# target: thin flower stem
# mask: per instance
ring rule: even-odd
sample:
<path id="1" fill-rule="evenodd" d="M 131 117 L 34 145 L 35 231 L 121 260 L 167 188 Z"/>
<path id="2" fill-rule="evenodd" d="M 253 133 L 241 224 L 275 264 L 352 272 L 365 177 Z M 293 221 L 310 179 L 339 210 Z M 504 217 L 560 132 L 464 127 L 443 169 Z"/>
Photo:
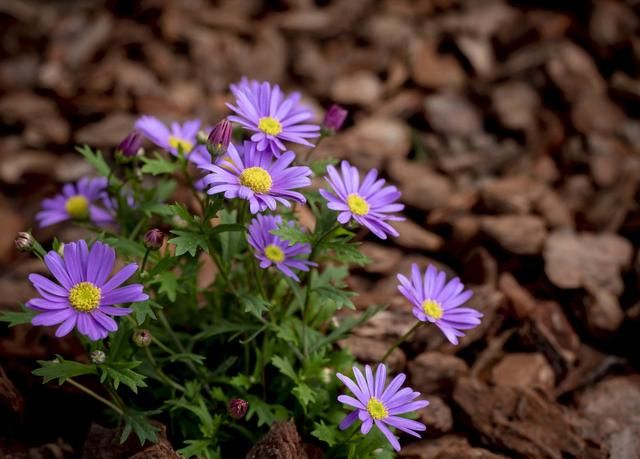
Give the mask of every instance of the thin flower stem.
<path id="1" fill-rule="evenodd" d="M 171 326 L 165 315 L 163 310 L 160 310 L 157 315 L 161 323 L 176 345 L 181 353 L 185 354 L 186 350 L 179 338 Z M 197 376 L 199 373 L 192 361 L 186 360 L 185 362 L 190 369 L 196 373 Z"/>
<path id="2" fill-rule="evenodd" d="M 158 367 L 155 359 L 151 353 L 148 347 L 145 347 L 144 350 L 146 355 L 153 367 L 154 371 L 159 379 L 172 387 L 177 390 L 184 393 L 186 390 L 184 387 L 170 378 Z"/>
<path id="3" fill-rule="evenodd" d="M 137 224 L 132 231 L 129 236 L 129 240 L 134 240 L 147 222 L 147 218 L 145 217 L 139 220 Z"/>
<path id="4" fill-rule="evenodd" d="M 99 395 L 95 392 L 83 385 L 70 378 L 69 377 L 66 381 L 78 389 L 82 391 L 88 395 L 99 401 L 110 408 L 121 416 L 124 416 L 124 411 L 120 408 L 110 401 Z"/>
<path id="5" fill-rule="evenodd" d="M 156 344 L 156 345 L 167 353 L 171 355 L 175 355 L 177 353 L 171 349 L 156 338 L 154 337 L 152 337 L 152 342 Z"/>
<path id="6" fill-rule="evenodd" d="M 143 257 L 143 258 L 140 269 L 140 273 L 144 272 L 145 270 L 146 264 L 148 260 L 149 255 L 151 251 L 151 249 L 149 248 L 147 248 Z"/>
<path id="7" fill-rule="evenodd" d="M 417 321 L 415 325 L 403 335 L 389 348 L 380 361 L 380 363 L 384 363 L 391 353 L 411 335 L 422 323 L 421 321 Z"/>
<path id="8" fill-rule="evenodd" d="M 322 141 L 328 135 L 321 134 L 315 146 L 307 151 L 307 153 L 304 159 L 304 163 L 306 164 L 309 160 L 313 153 L 318 147 Z"/>

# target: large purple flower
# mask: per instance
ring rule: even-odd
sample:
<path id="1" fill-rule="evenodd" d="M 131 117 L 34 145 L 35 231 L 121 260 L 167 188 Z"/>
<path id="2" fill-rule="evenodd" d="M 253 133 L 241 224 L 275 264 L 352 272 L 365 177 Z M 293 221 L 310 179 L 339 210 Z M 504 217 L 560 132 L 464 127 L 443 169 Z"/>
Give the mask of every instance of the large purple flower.
<path id="1" fill-rule="evenodd" d="M 277 157 L 287 149 L 282 141 L 289 141 L 308 146 L 314 146 L 305 139 L 319 137 L 320 127 L 316 124 L 300 124 L 313 118 L 313 112 L 299 104 L 300 94 L 296 92 L 286 97 L 278 85 L 271 86 L 268 82 L 249 81 L 245 76 L 238 85 L 230 85 L 231 91 L 236 98 L 236 105 L 228 104 L 226 105 L 237 114 L 227 118 L 242 125 L 246 129 L 255 132 L 250 139 L 256 143 L 259 151 L 269 151 Z"/>
<path id="2" fill-rule="evenodd" d="M 97 225 L 102 226 L 113 222 L 113 214 L 97 204 L 104 203 L 104 199 L 107 198 L 107 181 L 106 177 L 90 178 L 84 177 L 74 184 L 69 183 L 64 185 L 61 193 L 52 198 L 44 199 L 42 203 L 42 210 L 36 214 L 35 218 L 41 228 L 69 220 L 87 220 Z"/>
<path id="3" fill-rule="evenodd" d="M 26 303 L 29 308 L 41 312 L 32 319 L 32 325 L 50 326 L 60 324 L 55 335 L 61 337 L 67 335 L 75 326 L 81 334 L 94 341 L 105 338 L 109 333 L 117 330 L 117 324 L 111 316 L 124 316 L 132 313 L 132 308 L 114 307 L 118 304 L 144 301 L 148 299 L 141 284 L 121 285 L 137 271 L 137 264 L 129 264 L 107 280 L 115 265 L 116 257 L 115 250 L 104 243 L 95 242 L 89 250 L 85 240 L 64 244 L 64 258 L 54 251 L 50 251 L 43 260 L 58 283 L 52 281 L 39 274 L 30 274 L 29 279 L 41 297 L 32 299 Z"/>
<path id="4" fill-rule="evenodd" d="M 135 128 L 157 146 L 169 152 L 176 157 L 181 151 L 188 160 L 199 166 L 211 162 L 211 158 L 204 145 L 197 144 L 197 134 L 201 127 L 201 121 L 197 119 L 195 120 L 186 121 L 182 124 L 173 121 L 169 127 L 153 116 L 143 115 L 135 122 Z"/>
<path id="5" fill-rule="evenodd" d="M 299 282 L 299 278 L 291 269 L 298 269 L 304 271 L 308 271 L 310 266 L 316 266 L 316 264 L 308 260 L 300 259 L 300 256 L 311 254 L 311 246 L 307 243 L 297 243 L 293 244 L 271 233 L 283 224 L 282 216 L 263 215 L 259 215 L 253 219 L 248 229 L 248 242 L 254 250 L 254 255 L 260 262 L 260 268 L 267 268 L 273 265 L 285 275 Z M 293 222 L 288 222 L 289 225 L 293 225 Z"/>
<path id="6" fill-rule="evenodd" d="M 371 429 L 374 424 L 385 436 L 396 451 L 400 451 L 400 444 L 394 434 L 389 430 L 388 426 L 394 427 L 399 430 L 419 438 L 421 436 L 416 432 L 426 430 L 426 426 L 422 423 L 399 416 L 422 408 L 430 403 L 425 400 L 414 401 L 421 394 L 409 388 L 400 389 L 406 378 L 405 374 L 400 373 L 386 387 L 386 368 L 384 364 L 379 364 L 374 378 L 373 372 L 370 366 L 365 366 L 365 376 L 358 368 L 353 367 L 355 381 L 337 372 L 337 376 L 353 394 L 356 398 L 346 395 L 340 395 L 337 400 L 356 409 L 345 417 L 340 426 L 341 430 L 347 429 L 358 419 L 362 422 L 361 433 L 366 435 Z"/>
<path id="7" fill-rule="evenodd" d="M 204 177 L 203 181 L 206 186 L 210 186 L 207 192 L 211 194 L 224 193 L 225 198 L 238 198 L 248 200 L 250 204 L 250 211 L 254 214 L 267 209 L 276 210 L 277 201 L 290 208 L 289 199 L 303 204 L 306 200 L 302 194 L 292 190 L 310 185 L 311 170 L 305 166 L 297 166 L 289 167 L 295 158 L 295 154 L 290 151 L 283 153 L 276 161 L 270 153 L 258 151 L 256 145 L 252 142 L 244 142 L 243 147 L 237 148 L 231 143 L 223 161 L 216 164 L 208 164 L 201 167 L 212 172 Z"/>
<path id="8" fill-rule="evenodd" d="M 460 307 L 471 298 L 472 294 L 471 290 L 464 290 L 464 286 L 458 277 L 447 282 L 445 273 L 437 270 L 433 265 L 429 265 L 423 277 L 417 264 L 413 264 L 411 280 L 399 273 L 397 277 L 400 283 L 398 289 L 413 305 L 413 313 L 416 318 L 421 321 L 434 323 L 452 344 L 458 345 L 458 337 L 463 337 L 464 333 L 460 331 L 473 328 L 480 324 L 483 314 L 473 308 Z"/>
<path id="9" fill-rule="evenodd" d="M 398 237 L 398 232 L 385 221 L 394 220 L 404 220 L 404 217 L 389 214 L 404 210 L 404 204 L 395 202 L 400 198 L 401 194 L 394 185 L 384 187 L 385 179 L 377 179 L 378 173 L 376 169 L 372 169 L 366 176 L 361 185 L 359 172 L 357 168 L 351 165 L 346 161 L 341 162 L 341 175 L 333 165 L 327 167 L 328 177 L 325 177 L 335 195 L 323 189 L 319 190 L 321 194 L 328 202 L 328 208 L 340 212 L 337 219 L 342 225 L 352 219 L 359 224 L 366 227 L 377 236 L 382 239 L 387 239 L 387 234 Z"/>

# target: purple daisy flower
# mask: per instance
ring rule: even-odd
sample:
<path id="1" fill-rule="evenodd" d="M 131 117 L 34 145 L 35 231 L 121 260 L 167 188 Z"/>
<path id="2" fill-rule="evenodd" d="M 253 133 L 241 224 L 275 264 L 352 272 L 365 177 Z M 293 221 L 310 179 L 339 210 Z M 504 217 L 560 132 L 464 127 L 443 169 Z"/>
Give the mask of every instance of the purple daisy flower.
<path id="1" fill-rule="evenodd" d="M 328 177 L 324 177 L 332 188 L 335 195 L 323 189 L 319 192 L 328 202 L 328 208 L 340 212 L 337 219 L 339 223 L 344 224 L 352 219 L 359 224 L 366 227 L 377 236 L 382 239 L 387 239 L 387 234 L 398 237 L 398 232 L 385 221 L 392 220 L 396 221 L 404 220 L 404 217 L 388 214 L 404 210 L 404 204 L 394 202 L 402 196 L 395 186 L 385 186 L 385 179 L 377 179 L 378 172 L 375 168 L 368 172 L 361 185 L 359 172 L 357 168 L 351 165 L 346 161 L 341 162 L 341 176 L 333 165 L 327 167 Z"/>
<path id="2" fill-rule="evenodd" d="M 25 305 L 39 312 L 32 320 L 33 325 L 50 326 L 60 324 L 55 334 L 59 337 L 66 336 L 75 326 L 81 334 L 94 341 L 105 338 L 110 332 L 116 331 L 118 327 L 112 316 L 124 316 L 133 312 L 132 308 L 115 307 L 116 304 L 146 301 L 149 297 L 144 293 L 142 284 L 121 285 L 137 271 L 137 264 L 129 264 L 107 280 L 115 265 L 116 255 L 114 248 L 100 242 L 95 242 L 89 250 L 85 240 L 64 244 L 64 258 L 54 251 L 50 251 L 44 258 L 45 263 L 55 278 L 57 283 L 50 280 L 39 274 L 30 274 L 29 279 L 41 297 L 29 300 Z"/>
<path id="3" fill-rule="evenodd" d="M 113 215 L 107 210 L 97 205 L 97 203 L 102 203 L 107 195 L 106 189 L 108 184 L 106 177 L 90 178 L 84 177 L 74 184 L 69 183 L 64 185 L 61 193 L 52 198 L 44 199 L 42 203 L 42 210 L 36 214 L 35 218 L 41 228 L 69 220 L 87 220 L 97 225 L 102 226 L 113 222 Z"/>
<path id="4" fill-rule="evenodd" d="M 197 141 L 197 135 L 201 127 L 201 120 L 194 120 L 186 121 L 182 124 L 174 122 L 168 127 L 157 118 L 147 115 L 143 115 L 135 122 L 135 128 L 157 146 L 169 152 L 176 157 L 180 151 L 184 154 L 187 159 L 198 166 L 211 162 L 210 156 L 204 145 L 199 145 Z"/>
<path id="5" fill-rule="evenodd" d="M 419 321 L 434 323 L 452 344 L 458 345 L 458 337 L 463 337 L 464 333 L 460 331 L 473 328 L 480 324 L 483 314 L 473 308 L 460 307 L 472 297 L 472 291 L 464 290 L 464 286 L 458 277 L 447 282 L 445 273 L 436 269 L 433 265 L 429 265 L 422 277 L 418 264 L 413 264 L 411 280 L 399 273 L 397 277 L 400 283 L 398 290 L 414 305 L 412 313 Z"/>
<path id="6" fill-rule="evenodd" d="M 295 158 L 295 154 L 289 150 L 276 159 L 270 153 L 258 151 L 256 145 L 252 142 L 244 142 L 243 148 L 237 148 L 231 143 L 223 160 L 217 164 L 208 164 L 200 167 L 211 172 L 202 179 L 205 185 L 210 186 L 207 192 L 211 194 L 224 193 L 225 198 L 240 198 L 250 201 L 250 211 L 254 214 L 267 209 L 276 210 L 277 201 L 290 208 L 289 199 L 301 203 L 307 202 L 301 193 L 292 190 L 310 185 L 311 170 L 305 166 L 298 166 L 288 167 Z"/>
<path id="7" fill-rule="evenodd" d="M 263 215 L 259 215 L 253 219 L 248 229 L 248 242 L 254 250 L 254 255 L 260 262 L 260 267 L 265 269 L 273 265 L 285 275 L 299 282 L 299 278 L 291 269 L 298 269 L 302 271 L 308 271 L 310 266 L 317 266 L 317 264 L 308 260 L 298 258 L 303 255 L 307 255 L 311 253 L 311 245 L 307 243 L 296 243 L 292 244 L 271 233 L 283 224 L 282 216 Z M 293 226 L 293 222 L 288 222 L 289 226 Z"/>
<path id="8" fill-rule="evenodd" d="M 247 129 L 256 133 L 252 135 L 251 140 L 256 143 L 259 151 L 268 151 L 278 157 L 286 148 L 282 141 L 288 141 L 308 146 L 315 146 L 305 139 L 319 137 L 320 126 L 313 124 L 300 124 L 314 117 L 312 111 L 298 103 L 301 96 L 297 91 L 286 97 L 278 85 L 271 86 L 268 82 L 249 81 L 245 76 L 238 85 L 230 85 L 231 91 L 236 98 L 236 105 L 228 104 L 226 105 L 237 114 L 227 118 L 231 121 L 236 122 Z"/>
<path id="9" fill-rule="evenodd" d="M 345 417 L 339 426 L 341 430 L 347 429 L 358 419 L 362 422 L 361 433 L 366 435 L 371 429 L 374 424 L 385 436 L 396 451 L 400 451 L 400 445 L 397 439 L 387 426 L 394 427 L 399 430 L 419 438 L 417 431 L 426 431 L 426 426 L 422 423 L 399 416 L 422 408 L 430 403 L 425 400 L 414 400 L 421 394 L 407 387 L 400 389 L 406 378 L 406 374 L 400 373 L 386 386 L 387 371 L 384 364 L 379 364 L 374 378 L 373 371 L 369 365 L 365 366 L 365 376 L 358 368 L 353 367 L 355 381 L 338 372 L 337 376 L 353 394 L 356 398 L 346 395 L 339 395 L 338 401 L 356 409 Z"/>

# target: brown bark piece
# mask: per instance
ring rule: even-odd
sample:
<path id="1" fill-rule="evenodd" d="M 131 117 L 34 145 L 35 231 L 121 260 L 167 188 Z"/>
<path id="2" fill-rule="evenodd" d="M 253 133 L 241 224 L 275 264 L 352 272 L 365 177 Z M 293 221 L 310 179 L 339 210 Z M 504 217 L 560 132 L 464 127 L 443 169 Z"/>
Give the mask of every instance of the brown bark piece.
<path id="1" fill-rule="evenodd" d="M 506 215 L 494 217 L 490 216 L 481 217 L 481 229 L 498 242 L 505 249 L 516 254 L 527 255 L 538 254 L 542 249 L 547 233 L 545 225 L 542 219 L 533 215 Z"/>
<path id="2" fill-rule="evenodd" d="M 252 447 L 245 459 L 306 459 L 308 458 L 301 439 L 293 422 L 289 421 L 281 421 L 273 424 L 267 434 Z"/>
<path id="3" fill-rule="evenodd" d="M 473 426 L 495 447 L 510 451 L 514 457 L 533 459 L 562 459 L 566 457 L 578 457 L 586 459 L 603 459 L 603 450 L 596 439 L 583 439 L 585 421 L 569 410 L 554 403 L 548 396 L 525 387 L 513 387 L 497 386 L 492 388 L 475 379 L 464 378 L 458 381 L 453 396 L 455 401 L 464 412 Z"/>
<path id="4" fill-rule="evenodd" d="M 428 351 L 417 356 L 415 360 L 409 362 L 409 376 L 412 388 L 424 394 L 428 394 L 449 395 L 452 391 L 455 384 L 458 379 L 468 374 L 469 369 L 465 361 L 457 357 L 433 351 Z"/>

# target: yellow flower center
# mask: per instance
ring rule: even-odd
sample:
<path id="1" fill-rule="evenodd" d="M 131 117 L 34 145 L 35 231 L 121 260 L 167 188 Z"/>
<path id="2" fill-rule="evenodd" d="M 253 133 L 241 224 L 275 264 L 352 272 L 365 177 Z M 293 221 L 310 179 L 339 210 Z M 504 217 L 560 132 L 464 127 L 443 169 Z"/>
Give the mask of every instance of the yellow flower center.
<path id="1" fill-rule="evenodd" d="M 242 185 L 249 188 L 256 193 L 267 193 L 271 190 L 272 184 L 272 179 L 269 173 L 265 169 L 255 166 L 257 167 L 250 167 L 244 170 L 239 176 L 239 180 Z"/>
<path id="2" fill-rule="evenodd" d="M 78 311 L 83 312 L 89 312 L 95 309 L 99 306 L 101 298 L 101 290 L 91 282 L 80 282 L 70 289 L 68 298 L 72 307 Z"/>
<path id="3" fill-rule="evenodd" d="M 440 304 L 433 300 L 425 300 L 422 304 L 422 308 L 425 314 L 430 317 L 436 320 L 440 319 L 443 315 L 443 310 Z"/>
<path id="4" fill-rule="evenodd" d="M 382 402 L 373 396 L 369 401 L 366 408 L 371 417 L 375 420 L 380 420 L 385 419 L 388 415 L 388 411 Z"/>
<path id="5" fill-rule="evenodd" d="M 193 144 L 187 140 L 181 139 L 170 134 L 168 142 L 171 147 L 184 154 L 190 153 L 193 148 Z"/>
<path id="6" fill-rule="evenodd" d="M 266 257 L 270 260 L 276 263 L 279 263 L 285 260 L 285 255 L 281 248 L 273 244 L 271 244 L 264 248 L 266 249 L 264 251 Z"/>
<path id="7" fill-rule="evenodd" d="M 85 196 L 81 195 L 76 195 L 67 199 L 65 205 L 65 209 L 70 216 L 74 219 L 83 219 L 88 217 L 89 213 L 89 202 Z"/>
<path id="8" fill-rule="evenodd" d="M 269 135 L 277 135 L 282 132 L 282 126 L 280 122 L 276 119 L 270 116 L 268 117 L 263 117 L 259 119 L 258 128 L 265 133 Z"/>
<path id="9" fill-rule="evenodd" d="M 369 213 L 370 207 L 366 200 L 357 194 L 352 192 L 347 198 L 347 204 L 350 210 L 353 214 L 361 216 Z"/>

